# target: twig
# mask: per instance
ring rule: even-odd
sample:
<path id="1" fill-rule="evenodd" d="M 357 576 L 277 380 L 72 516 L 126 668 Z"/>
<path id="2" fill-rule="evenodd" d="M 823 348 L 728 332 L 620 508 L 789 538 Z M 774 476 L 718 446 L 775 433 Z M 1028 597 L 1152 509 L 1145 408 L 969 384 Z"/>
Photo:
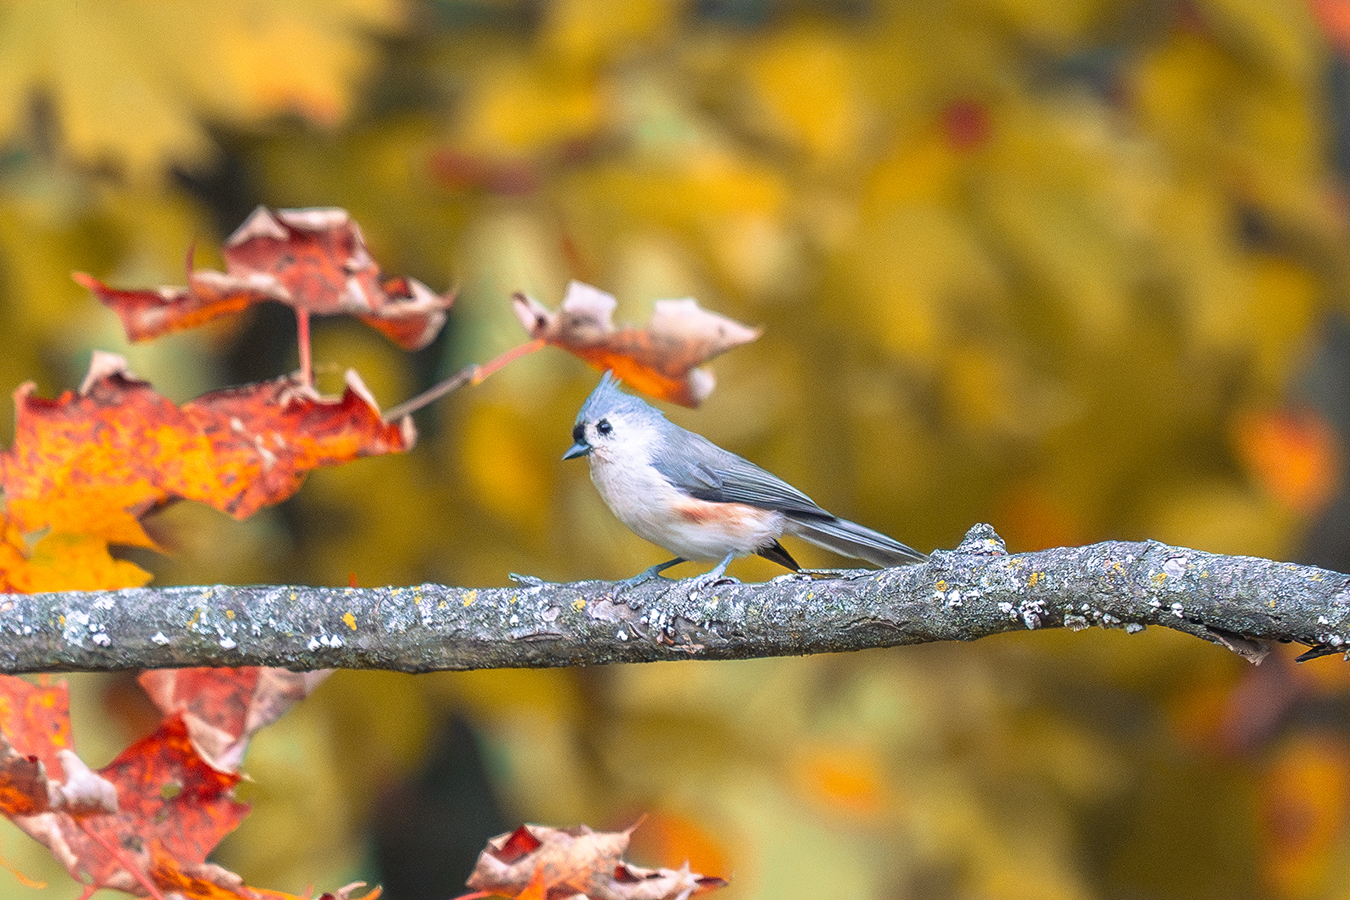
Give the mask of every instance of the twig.
<path id="1" fill-rule="evenodd" d="M 485 364 L 469 364 L 458 372 L 412 398 L 390 409 L 383 414 L 383 422 L 393 422 L 427 405 L 466 384 L 477 385 L 510 362 L 544 347 L 546 343 L 541 339 L 536 339 L 511 349 Z"/>

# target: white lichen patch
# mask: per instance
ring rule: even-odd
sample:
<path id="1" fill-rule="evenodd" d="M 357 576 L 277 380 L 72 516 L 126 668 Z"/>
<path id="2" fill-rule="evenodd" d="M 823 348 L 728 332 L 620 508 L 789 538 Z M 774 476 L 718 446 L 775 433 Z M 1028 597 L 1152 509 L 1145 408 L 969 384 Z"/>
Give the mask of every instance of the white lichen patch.
<path id="1" fill-rule="evenodd" d="M 323 634 L 312 638 L 307 643 L 307 649 L 312 652 L 322 648 L 328 648 L 337 649 L 344 646 L 344 640 L 338 635 L 333 635 Z"/>
<path id="2" fill-rule="evenodd" d="M 1041 626 L 1041 617 L 1045 612 L 1045 608 L 1042 601 L 1037 600 L 1033 601 L 1025 601 L 1019 608 L 1020 615 L 1025 627 L 1029 630 L 1035 630 Z"/>
<path id="3" fill-rule="evenodd" d="M 1034 630 L 1042 626 L 1042 617 L 1046 612 L 1044 601 L 1038 599 L 1034 600 L 1028 599 L 1015 606 L 1007 602 L 999 602 L 998 607 L 999 611 L 1013 621 L 1020 619 L 1025 627 L 1030 630 Z"/>
<path id="4" fill-rule="evenodd" d="M 1163 565 L 1163 572 L 1174 578 L 1178 578 L 1184 575 L 1188 568 L 1190 560 L 1188 556 L 1178 555 L 1169 558 Z"/>
<path id="5" fill-rule="evenodd" d="M 63 629 L 62 634 L 66 642 L 82 647 L 85 635 L 90 632 L 90 616 L 82 610 L 71 610 L 63 618 Z"/>

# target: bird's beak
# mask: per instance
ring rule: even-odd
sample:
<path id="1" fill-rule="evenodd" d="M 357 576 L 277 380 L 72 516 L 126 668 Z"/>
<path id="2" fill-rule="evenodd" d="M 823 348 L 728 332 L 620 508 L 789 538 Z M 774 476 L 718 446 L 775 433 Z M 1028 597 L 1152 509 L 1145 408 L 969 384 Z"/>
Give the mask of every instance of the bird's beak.
<path id="1" fill-rule="evenodd" d="M 576 441 L 565 453 L 562 458 L 564 460 L 585 456 L 592 452 L 593 447 L 584 441 Z"/>

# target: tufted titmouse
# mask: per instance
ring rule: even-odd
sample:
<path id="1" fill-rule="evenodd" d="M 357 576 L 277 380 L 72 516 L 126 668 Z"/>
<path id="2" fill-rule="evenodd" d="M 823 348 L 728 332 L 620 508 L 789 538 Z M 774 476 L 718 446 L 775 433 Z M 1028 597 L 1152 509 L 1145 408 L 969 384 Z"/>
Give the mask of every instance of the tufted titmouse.
<path id="1" fill-rule="evenodd" d="M 677 558 L 650 568 L 629 581 L 636 583 L 649 579 L 665 569 L 687 560 L 721 560 L 716 567 L 698 580 L 706 585 L 718 580 L 733 557 L 757 554 L 796 571 L 801 569 L 777 539 L 789 533 L 837 553 L 886 567 L 924 561 L 927 556 L 878 532 L 831 515 L 794 487 L 754 464 L 667 420 L 662 413 L 639 398 L 620 392 L 617 379 L 608 371 L 579 411 L 573 430 L 574 442 L 562 459 L 589 456 L 591 477 L 603 499 L 619 519 L 640 536 L 677 554 Z"/>

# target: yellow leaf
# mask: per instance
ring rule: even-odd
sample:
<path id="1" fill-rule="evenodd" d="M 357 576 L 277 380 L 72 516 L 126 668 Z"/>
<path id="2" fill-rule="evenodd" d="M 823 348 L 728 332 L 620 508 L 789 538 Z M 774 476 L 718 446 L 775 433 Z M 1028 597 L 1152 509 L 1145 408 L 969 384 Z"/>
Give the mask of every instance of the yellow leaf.
<path id="1" fill-rule="evenodd" d="M 483 506 L 520 525 L 537 525 L 543 521 L 552 492 L 540 455 L 529 451 L 538 442 L 526 440 L 532 430 L 509 406 L 484 403 L 475 406 L 465 425 L 460 454 L 460 468 L 477 499 Z"/>
<path id="2" fill-rule="evenodd" d="M 69 590 L 110 590 L 141 586 L 149 582 L 151 575 L 131 562 L 114 559 L 109 553 L 107 544 L 103 539 L 90 535 L 52 532 L 33 545 L 24 565 L 7 573 L 5 577 L 19 590 L 26 593 Z"/>
<path id="3" fill-rule="evenodd" d="M 526 156 L 597 131 L 602 123 L 602 93 L 592 77 L 532 64 L 517 57 L 484 62 L 475 72 L 466 95 L 456 138 L 457 145 L 466 152 L 492 157 Z"/>
<path id="4" fill-rule="evenodd" d="M 798 148 L 817 161 L 831 163 L 844 162 L 864 148 L 863 132 L 868 123 L 868 105 L 863 95 L 857 68 L 859 57 L 855 43 L 837 30 L 799 26 L 773 34 L 758 47 L 746 66 L 751 88 L 752 114 L 748 117 L 759 129 L 766 129 L 773 138 Z"/>
<path id="5" fill-rule="evenodd" d="M 678 5 L 658 0 L 627 0 L 621 3 L 614 3 L 607 0 L 555 0 L 542 8 L 543 18 L 539 35 L 539 45 L 561 62 L 589 67 L 598 64 L 619 53 L 630 54 L 642 43 L 664 38 L 670 30 Z"/>
<path id="6" fill-rule="evenodd" d="M 226 121 L 250 124 L 277 113 L 291 112 L 321 124 L 333 124 L 347 113 L 353 80 L 369 65 L 371 31 L 397 25 L 400 11 L 394 0 L 346 0 L 321 4 L 299 1 L 245 5 L 224 0 L 169 0 L 148 4 L 97 1 L 79 4 L 5 3 L 0 36 L 0 134 L 8 138 L 24 124 L 35 89 L 50 97 L 67 147 L 76 158 L 95 163 L 111 163 L 140 178 L 158 175 L 166 161 L 198 162 L 213 149 L 200 117 L 203 109 Z"/>
<path id="7" fill-rule="evenodd" d="M 898 204 L 879 220 L 863 224 L 838 260 L 843 289 L 827 298 L 825 311 L 843 327 L 877 335 L 881 343 L 894 354 L 938 363 L 949 350 L 943 342 L 952 336 L 958 320 L 951 311 L 964 302 L 986 302 L 1005 294 L 1000 272 L 973 232 L 946 207 L 925 203 Z"/>
<path id="8" fill-rule="evenodd" d="M 1016 28 L 1026 34 L 1024 38 L 1038 44 L 1048 43 L 1064 51 L 1079 45 L 1091 37 L 1094 28 L 1100 26 L 1105 15 L 1114 10 L 1115 5 L 1104 0 L 994 0 L 988 5 L 993 13 L 1006 19 Z"/>

